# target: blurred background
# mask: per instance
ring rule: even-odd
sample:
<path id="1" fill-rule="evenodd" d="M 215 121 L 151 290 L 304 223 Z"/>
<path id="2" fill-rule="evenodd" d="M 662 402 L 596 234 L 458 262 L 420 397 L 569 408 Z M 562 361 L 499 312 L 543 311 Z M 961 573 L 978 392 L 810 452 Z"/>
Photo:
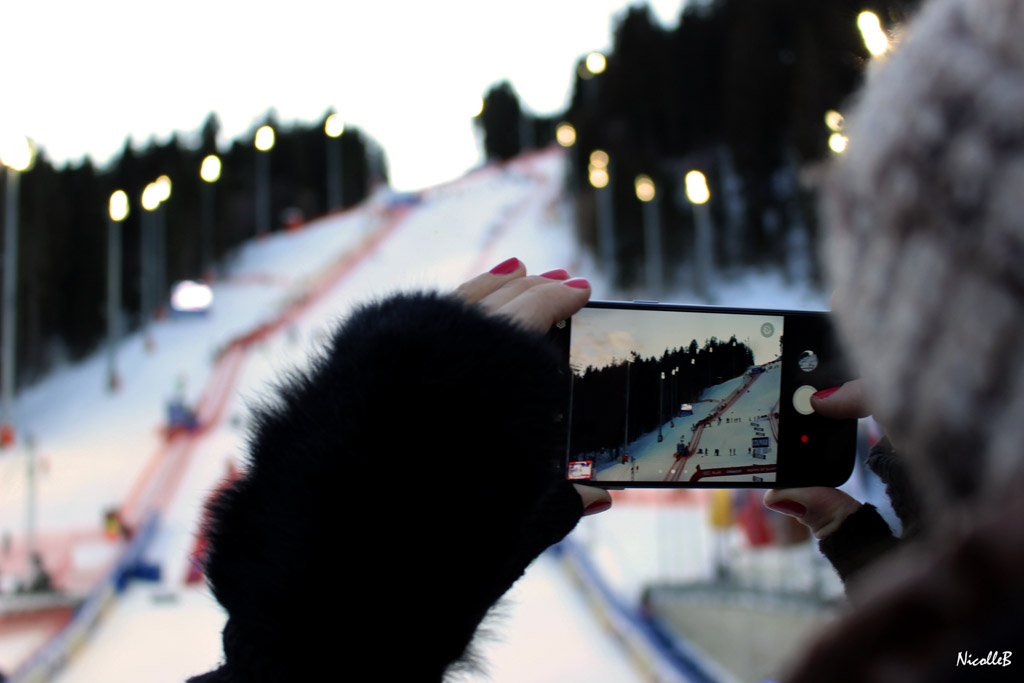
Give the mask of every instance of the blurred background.
<path id="1" fill-rule="evenodd" d="M 24 3 L 2 9 L 4 95 L 0 104 L 3 238 L 2 347 L 0 381 L 0 672 L 18 681 L 179 680 L 216 666 L 224 617 L 202 584 L 201 509 L 207 497 L 242 468 L 248 404 L 278 372 L 307 362 L 333 322 L 355 302 L 403 287 L 449 287 L 514 255 L 536 272 L 563 266 L 591 280 L 597 299 L 641 299 L 797 309 L 828 307 L 815 196 L 827 163 L 846 149 L 843 114 L 872 64 L 884 60 L 918 3 L 910 0 L 711 0 L 381 3 L 178 2 L 171 5 L 102 0 L 92 3 Z M 767 680 L 779 673 L 804 636 L 834 615 L 842 590 L 808 538 L 744 492 L 631 492 L 618 495 L 614 512 L 593 518 L 529 571 L 505 607 L 504 640 L 486 645 L 493 681 Z M 849 486 L 860 497 L 878 497 L 876 484 L 858 469 Z"/>

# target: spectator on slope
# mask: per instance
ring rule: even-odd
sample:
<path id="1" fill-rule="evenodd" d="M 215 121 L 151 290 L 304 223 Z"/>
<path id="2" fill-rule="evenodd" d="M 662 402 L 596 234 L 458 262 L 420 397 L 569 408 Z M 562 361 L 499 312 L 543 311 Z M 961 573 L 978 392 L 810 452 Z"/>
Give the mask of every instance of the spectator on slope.
<path id="1" fill-rule="evenodd" d="M 54 589 L 51 577 L 45 567 L 43 559 L 41 554 L 37 552 L 32 554 L 31 559 L 31 571 L 30 578 L 24 586 L 24 591 L 30 593 L 38 593 L 49 592 Z"/>

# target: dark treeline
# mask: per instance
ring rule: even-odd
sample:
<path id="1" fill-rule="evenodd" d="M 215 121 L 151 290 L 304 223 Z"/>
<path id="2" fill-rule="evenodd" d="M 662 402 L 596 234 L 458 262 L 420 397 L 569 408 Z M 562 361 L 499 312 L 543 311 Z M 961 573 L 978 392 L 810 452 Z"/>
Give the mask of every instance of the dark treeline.
<path id="1" fill-rule="evenodd" d="M 660 358 L 642 358 L 634 352 L 629 362 L 624 361 L 598 369 L 591 367 L 574 371 L 571 425 L 571 448 L 573 454 L 591 453 L 604 449 L 615 452 L 623 445 L 656 428 L 678 412 L 681 403 L 693 403 L 706 388 L 744 374 L 754 363 L 753 352 L 747 344 L 733 337 L 725 342 L 713 337 L 700 347 L 695 339 L 686 347 L 666 350 Z M 626 435 L 626 400 L 629 404 L 628 439 Z"/>
<path id="2" fill-rule="evenodd" d="M 635 194 L 634 180 L 641 173 L 655 180 L 661 216 L 661 245 L 666 273 L 675 273 L 693 261 L 694 214 L 683 192 L 683 177 L 688 170 L 701 170 L 709 180 L 714 262 L 723 267 L 781 266 L 787 274 L 807 263 L 815 280 L 818 226 L 814 198 L 816 165 L 831 154 L 825 112 L 842 111 L 862 79 L 870 56 L 856 23 L 860 11 L 875 11 L 885 29 L 897 28 L 918 3 L 914 0 L 709 0 L 687 4 L 675 28 L 665 29 L 646 5 L 633 5 L 617 21 L 604 73 L 592 74 L 580 60 L 569 109 L 556 119 L 568 121 L 577 131 L 568 185 L 573 195 L 580 240 L 598 249 L 595 190 L 588 181 L 589 154 L 597 148 L 608 153 L 616 267 L 621 285 L 641 280 L 643 252 L 642 207 Z M 509 84 L 491 90 L 482 117 L 490 158 L 505 159 L 529 144 L 522 131 L 533 131 L 536 146 L 553 141 L 552 120 L 533 119 L 527 124 L 517 122 L 520 104 Z"/>
<path id="3" fill-rule="evenodd" d="M 165 174 L 173 183 L 170 198 L 160 205 L 166 232 L 163 269 L 165 286 L 182 279 L 195 279 L 214 274 L 235 247 L 256 233 L 257 154 L 269 154 L 271 231 L 282 228 L 287 215 L 317 216 L 328 211 L 328 153 L 341 154 L 342 203 L 347 207 L 363 200 L 374 183 L 387 178 L 380 146 L 359 130 L 348 126 L 339 138 L 328 138 L 323 129 L 330 111 L 318 122 L 307 124 L 282 124 L 271 111 L 247 135 L 233 141 L 226 150 L 218 150 L 219 121 L 212 113 L 190 144 L 176 136 L 138 148 L 126 141 L 123 151 L 101 169 L 88 160 L 58 168 L 40 152 L 31 169 L 21 174 L 19 210 L 18 384 L 30 383 L 59 361 L 79 359 L 95 349 L 106 335 L 108 201 L 114 190 L 125 190 L 130 200 L 130 214 L 122 224 L 123 332 L 138 327 L 140 320 L 140 238 L 144 212 L 140 199 L 145 186 Z M 216 153 L 222 162 L 221 178 L 211 185 L 199 178 L 202 159 Z M 275 129 L 275 145 L 269 152 L 258 152 L 253 145 L 253 132 L 264 124 Z M 203 236 L 207 220 L 213 229 Z M 158 295 L 166 299 L 167 288 Z"/>
<path id="4" fill-rule="evenodd" d="M 506 161 L 516 156 L 522 151 L 542 147 L 554 141 L 557 123 L 563 119 L 561 114 L 548 117 L 537 116 L 523 109 L 513 84 L 506 80 L 498 83 L 489 88 L 484 98 L 484 106 L 476 121 L 477 126 L 483 130 L 484 157 L 489 161 Z"/>

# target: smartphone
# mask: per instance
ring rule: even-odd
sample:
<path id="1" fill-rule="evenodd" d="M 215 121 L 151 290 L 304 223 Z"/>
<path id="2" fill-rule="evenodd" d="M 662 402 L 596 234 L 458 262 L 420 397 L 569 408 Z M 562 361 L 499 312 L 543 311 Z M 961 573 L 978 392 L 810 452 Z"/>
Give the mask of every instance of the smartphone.
<path id="1" fill-rule="evenodd" d="M 838 486 L 850 478 L 855 458 L 857 421 L 828 419 L 812 411 L 810 395 L 852 379 L 842 358 L 828 313 L 677 305 L 642 302 L 593 302 L 569 319 L 554 325 L 551 335 L 565 357 L 564 408 L 559 417 L 566 433 L 565 459 L 559 466 L 570 481 L 612 488 L 640 487 L 775 488 L 806 486 Z"/>

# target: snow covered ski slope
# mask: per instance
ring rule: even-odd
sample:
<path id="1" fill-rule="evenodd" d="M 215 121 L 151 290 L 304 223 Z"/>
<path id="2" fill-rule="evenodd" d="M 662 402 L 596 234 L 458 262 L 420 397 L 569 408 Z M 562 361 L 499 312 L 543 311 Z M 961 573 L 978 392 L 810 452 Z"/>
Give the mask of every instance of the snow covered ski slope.
<path id="1" fill-rule="evenodd" d="M 307 363 L 332 325 L 356 303 L 400 289 L 450 288 L 512 255 L 522 259 L 533 273 L 562 267 L 591 280 L 595 299 L 625 299 L 633 294 L 613 291 L 574 242 L 570 217 L 560 196 L 564 170 L 562 152 L 548 149 L 501 166 L 487 166 L 451 184 L 423 191 L 414 203 L 391 201 L 385 191 L 358 208 L 311 222 L 298 231 L 277 233 L 242 248 L 214 286 L 214 308 L 205 316 L 162 319 L 150 326 L 151 346 L 138 335 L 122 340 L 117 357 L 123 385 L 117 394 L 107 393 L 105 355 L 65 368 L 19 396 L 14 411 L 22 441 L 0 459 L 0 532 L 9 539 L 0 550 L 0 593 L 7 592 L 28 569 L 26 526 L 29 498 L 23 474 L 31 460 L 36 467 L 36 542 L 56 583 L 73 595 L 94 598 L 96 623 L 65 634 L 59 649 L 49 639 L 61 624 L 60 618 L 7 631 L 0 613 L 0 670 L 8 674 L 47 655 L 68 665 L 48 679 L 62 683 L 179 681 L 217 664 L 224 616 L 203 585 L 186 583 L 203 501 L 242 455 L 249 405 L 279 373 Z M 507 619 L 493 629 L 507 638 L 482 646 L 496 683 L 580 680 L 626 683 L 645 679 L 599 623 L 554 559 L 545 555 L 513 590 Z M 105 524 L 105 515 L 116 509 L 128 530 L 153 533 L 138 566 L 152 569 L 146 581 L 131 581 L 121 594 L 96 592 L 130 541 Z M 740 306 L 821 307 L 821 300 L 764 278 L 721 283 L 719 298 Z M 629 531 L 609 523 L 599 544 L 585 519 L 579 532 L 581 545 L 654 541 L 639 531 L 654 522 L 622 514 Z M 165 405 L 174 396 L 199 409 L 200 427 L 193 433 L 168 435 L 164 427 Z M 699 533 L 672 549 L 672 562 L 688 575 L 704 571 Z M 632 598 L 638 577 L 653 570 L 639 566 L 609 571 L 610 582 Z M 686 497 L 685 527 L 700 526 L 703 513 Z M 623 550 L 618 564 L 644 554 Z"/>
<path id="2" fill-rule="evenodd" d="M 38 544 L 57 583 L 83 595 L 113 565 L 125 539 L 104 534 L 104 514 L 119 508 L 128 528 L 144 522 L 148 511 L 157 511 L 160 519 L 142 565 L 160 568 L 158 582 L 132 582 L 116 600 L 105 600 L 93 635 L 65 647 L 80 648 L 55 680 L 65 683 L 92 681 L 176 681 L 215 666 L 220 652 L 219 631 L 225 618 L 204 587 L 184 585 L 203 501 L 242 452 L 248 402 L 259 396 L 260 387 L 286 369 L 304 364 L 328 329 L 355 302 L 407 288 L 449 288 L 515 254 L 535 273 L 562 266 L 577 270 L 586 264 L 575 248 L 559 198 L 562 168 L 560 154 L 548 152 L 527 157 L 505 167 L 486 167 L 453 184 L 424 191 L 416 205 L 391 206 L 385 193 L 358 209 L 310 223 L 301 231 L 275 234 L 245 247 L 214 287 L 215 304 L 208 316 L 164 319 L 151 326 L 152 352 L 138 336 L 124 340 L 117 357 L 124 384 L 118 395 L 105 393 L 103 355 L 66 369 L 19 397 L 16 414 L 22 433 L 34 436 L 36 463 L 43 463 L 38 478 Z M 10 558 L 2 558 L 3 575 L 16 576 L 24 571 L 26 490 L 20 474 L 30 456 L 24 447 L 0 461 L 0 520 L 13 541 Z M 177 393 L 200 411 L 200 428 L 195 434 L 167 437 L 163 428 L 164 403 Z M 0 646 L 0 670 L 11 673 L 42 647 L 49 633 L 41 626 Z M 626 682 L 634 675 L 622 655 L 575 666 L 595 681 L 605 674 Z M 601 638 L 599 628 L 569 611 L 564 630 Z M 588 274 L 596 289 L 601 278 Z M 551 566 L 538 573 L 558 574 Z"/>
<path id="3" fill-rule="evenodd" d="M 693 405 L 692 415 L 678 416 L 630 443 L 628 462 L 610 463 L 599 470 L 599 479 L 610 481 L 629 481 L 684 482 L 705 480 L 701 483 L 728 482 L 749 482 L 753 476 L 763 477 L 763 481 L 773 481 L 777 436 L 771 431 L 772 413 L 777 410 L 780 376 L 779 362 L 769 363 L 761 373 L 748 373 L 708 388 Z M 752 440 L 758 437 L 768 438 L 771 442 L 767 452 L 753 453 Z M 686 445 L 688 455 L 677 458 L 677 446 L 680 442 Z"/>

